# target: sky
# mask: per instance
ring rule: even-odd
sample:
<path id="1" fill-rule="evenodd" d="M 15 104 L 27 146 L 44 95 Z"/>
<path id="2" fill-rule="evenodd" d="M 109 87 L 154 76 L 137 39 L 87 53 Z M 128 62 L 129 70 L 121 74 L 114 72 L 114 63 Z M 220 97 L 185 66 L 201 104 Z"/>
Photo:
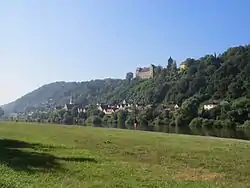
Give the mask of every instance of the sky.
<path id="1" fill-rule="evenodd" d="M 189 57 L 198 58 L 207 54 L 220 53 L 231 47 L 250 43 L 250 27 L 249 23 L 250 13 L 250 0 L 244 0 L 162 0 L 34 0 L 0 0 L 0 105 L 10 102 L 35 89 L 45 84 L 56 81 L 81 81 L 111 77 L 112 78 L 124 78 L 127 72 L 134 72 L 137 67 L 152 64 L 165 66 L 170 55 L 179 63 Z"/>

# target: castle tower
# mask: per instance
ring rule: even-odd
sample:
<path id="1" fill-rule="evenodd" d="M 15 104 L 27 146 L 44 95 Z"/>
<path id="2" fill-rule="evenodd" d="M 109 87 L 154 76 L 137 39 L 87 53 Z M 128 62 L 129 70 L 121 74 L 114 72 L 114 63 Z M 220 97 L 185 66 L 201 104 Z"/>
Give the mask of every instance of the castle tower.
<path id="1" fill-rule="evenodd" d="M 174 62 L 174 61 L 170 55 L 170 59 L 169 57 L 167 67 L 169 70 L 172 66 Z"/>
<path id="2" fill-rule="evenodd" d="M 154 76 L 154 68 L 155 68 L 153 64 L 151 64 L 149 68 L 151 69 L 149 69 L 150 77 L 151 78 L 155 77 Z"/>
<path id="3" fill-rule="evenodd" d="M 173 60 L 171 56 L 170 56 L 168 60 L 168 63 L 171 63 L 169 64 L 173 63 Z"/>

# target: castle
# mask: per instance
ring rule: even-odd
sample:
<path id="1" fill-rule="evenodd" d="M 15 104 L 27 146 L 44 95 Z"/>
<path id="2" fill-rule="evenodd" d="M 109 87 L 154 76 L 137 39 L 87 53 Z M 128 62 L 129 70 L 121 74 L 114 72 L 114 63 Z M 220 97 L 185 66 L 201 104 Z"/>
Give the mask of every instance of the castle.
<path id="1" fill-rule="evenodd" d="M 150 65 L 149 67 L 139 68 L 136 69 L 136 78 L 144 79 L 153 78 L 154 74 L 154 65 Z"/>
<path id="2" fill-rule="evenodd" d="M 140 67 L 136 69 L 136 78 L 142 79 L 146 79 L 153 78 L 154 76 L 154 71 L 155 67 L 152 63 L 149 67 L 140 68 Z M 170 57 L 168 60 L 168 65 L 167 68 L 169 68 L 168 66 L 172 66 L 175 62 L 176 65 L 176 61 L 173 60 L 171 56 Z M 185 69 L 184 68 L 183 66 L 184 66 L 183 64 L 181 68 Z"/>

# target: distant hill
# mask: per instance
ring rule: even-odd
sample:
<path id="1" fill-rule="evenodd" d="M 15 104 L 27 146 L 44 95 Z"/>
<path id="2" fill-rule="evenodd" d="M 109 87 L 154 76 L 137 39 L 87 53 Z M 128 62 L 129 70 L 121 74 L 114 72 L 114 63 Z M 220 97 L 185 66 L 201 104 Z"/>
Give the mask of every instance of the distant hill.
<path id="1" fill-rule="evenodd" d="M 24 111 L 28 108 L 37 107 L 42 107 L 60 105 L 67 103 L 72 95 L 75 103 L 88 104 L 100 102 L 109 103 L 119 102 L 123 100 L 144 104 L 176 103 L 180 105 L 186 100 L 194 96 L 199 97 L 199 102 L 211 100 L 223 100 L 232 101 L 238 98 L 250 96 L 250 45 L 229 48 L 223 53 L 219 55 L 214 54 L 205 56 L 198 59 L 187 58 L 182 64 L 181 69 L 176 67 L 176 63 L 173 61 L 166 62 L 166 68 L 158 67 L 154 67 L 154 77 L 151 79 L 134 79 L 130 80 L 128 76 L 126 79 L 113 79 L 95 80 L 83 82 L 57 82 L 46 85 L 24 96 L 13 102 L 3 106 L 4 112 L 20 112 Z"/>
<path id="2" fill-rule="evenodd" d="M 24 112 L 28 109 L 33 108 L 43 108 L 54 107 L 59 105 L 63 105 L 69 102 L 71 95 L 73 98 L 75 103 L 87 104 L 97 100 L 101 99 L 103 94 L 113 90 L 113 89 L 118 87 L 123 81 L 119 79 L 105 79 L 103 80 L 95 80 L 83 82 L 57 82 L 48 84 L 41 87 L 27 94 L 13 102 L 2 106 L 5 112 L 5 113 L 18 112 Z"/>

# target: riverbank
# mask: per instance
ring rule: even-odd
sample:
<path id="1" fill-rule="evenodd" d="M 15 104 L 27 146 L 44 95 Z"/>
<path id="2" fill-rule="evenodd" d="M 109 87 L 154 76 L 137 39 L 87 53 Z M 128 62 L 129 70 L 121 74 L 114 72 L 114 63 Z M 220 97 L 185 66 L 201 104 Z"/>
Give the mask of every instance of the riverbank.
<path id="1" fill-rule="evenodd" d="M 249 161 L 250 151 L 250 144 L 246 141 L 242 141 L 230 139 L 172 134 L 157 133 L 138 131 L 70 126 L 15 123 L 6 123 L 0 122 L 0 133 L 1 137 L 0 144 L 1 162 L 0 171 L 2 175 L 0 177 L 0 187 L 58 187 L 172 187 L 250 187 L 250 165 Z"/>

